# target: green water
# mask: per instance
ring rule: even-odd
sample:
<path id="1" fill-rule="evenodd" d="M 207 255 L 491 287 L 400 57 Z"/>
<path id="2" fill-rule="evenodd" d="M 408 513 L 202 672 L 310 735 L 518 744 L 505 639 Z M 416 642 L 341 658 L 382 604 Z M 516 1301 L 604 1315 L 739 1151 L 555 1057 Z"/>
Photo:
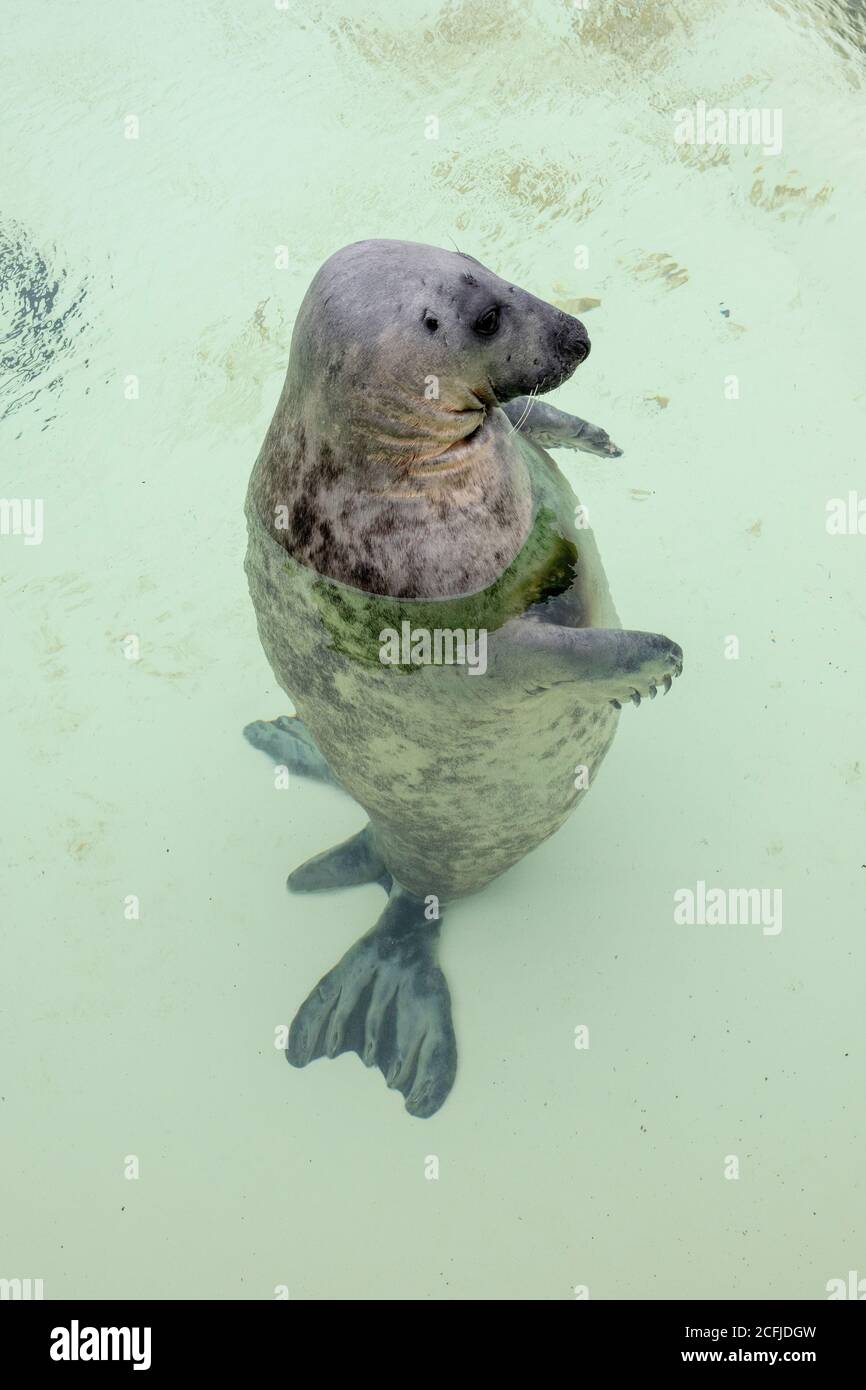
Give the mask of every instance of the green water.
<path id="1" fill-rule="evenodd" d="M 533 1299 L 684 1297 L 826 1298 L 826 1281 L 865 1269 L 863 1016 L 866 759 L 862 745 L 865 536 L 827 531 L 827 502 L 865 488 L 863 462 L 864 33 L 859 6 L 801 0 L 545 3 L 271 5 L 265 0 L 7 4 L 2 69 L 0 281 L 2 495 L 44 501 L 42 544 L 2 534 L 4 955 L 0 993 L 0 1278 L 42 1278 L 46 1297 L 294 1298 Z M 456 1086 L 441 1113 L 421 1123 L 353 1056 L 290 1070 L 274 1040 L 313 984 L 376 919 L 383 897 L 375 886 L 304 901 L 284 892 L 288 870 L 361 826 L 364 813 L 328 789 L 295 780 L 285 791 L 240 735 L 246 722 L 289 712 L 260 648 L 243 572 L 246 481 L 280 392 L 295 311 L 315 269 L 338 246 L 370 235 L 460 246 L 498 273 L 585 319 L 594 352 L 555 401 L 610 430 L 624 457 L 557 456 L 589 512 L 623 625 L 665 632 L 685 648 L 685 673 L 667 699 L 626 711 L 597 787 L 561 832 L 479 896 L 449 911 L 441 944 L 461 1056 Z M 677 145 L 675 112 L 699 103 L 783 112 L 783 147 Z M 782 890 L 782 927 L 675 924 L 674 893 L 697 886 Z"/>

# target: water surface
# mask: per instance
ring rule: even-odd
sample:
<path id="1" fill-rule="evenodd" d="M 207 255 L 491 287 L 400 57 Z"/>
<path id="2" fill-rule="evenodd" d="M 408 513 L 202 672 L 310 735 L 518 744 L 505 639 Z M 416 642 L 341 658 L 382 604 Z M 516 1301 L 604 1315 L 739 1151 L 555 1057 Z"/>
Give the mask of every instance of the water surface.
<path id="1" fill-rule="evenodd" d="M 6 188 L 0 224 L 0 433 L 4 497 L 44 499 L 43 543 L 3 534 L 4 841 L 11 861 L 0 1006 L 2 1045 L 0 1276 L 43 1278 L 46 1297 L 296 1298 L 527 1299 L 686 1297 L 824 1298 L 827 1281 L 864 1267 L 863 1172 L 864 758 L 859 707 L 864 671 L 863 536 L 827 533 L 827 502 L 862 487 L 864 25 L 860 6 L 790 0 L 495 4 L 287 4 L 82 2 L 8 7 L 0 141 Z M 368 235 L 459 245 L 499 273 L 586 319 L 594 353 L 556 401 L 607 428 L 626 453 L 610 463 L 569 453 L 558 459 L 589 512 L 623 624 L 667 633 L 684 646 L 687 670 L 669 698 L 626 711 L 598 784 L 565 829 L 486 891 L 449 912 L 441 943 L 461 1052 L 457 1086 L 438 1117 L 419 1123 L 354 1056 L 292 1072 L 274 1041 L 311 986 L 376 918 L 382 893 L 374 886 L 309 901 L 285 895 L 287 871 L 362 825 L 363 813 L 328 789 L 297 781 L 283 791 L 240 735 L 249 720 L 288 712 L 259 646 L 243 573 L 245 484 L 283 382 L 294 313 L 315 269 L 336 247 Z M 783 112 L 783 147 L 676 145 L 675 113 L 700 103 Z M 783 927 L 676 925 L 674 893 L 698 885 L 783 890 Z"/>

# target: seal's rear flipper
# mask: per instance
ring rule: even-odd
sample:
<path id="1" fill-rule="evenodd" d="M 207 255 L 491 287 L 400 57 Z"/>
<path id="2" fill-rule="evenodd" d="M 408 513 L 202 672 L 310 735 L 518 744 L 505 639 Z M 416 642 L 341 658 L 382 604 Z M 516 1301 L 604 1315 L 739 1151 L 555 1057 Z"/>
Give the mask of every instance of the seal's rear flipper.
<path id="1" fill-rule="evenodd" d="M 290 874 L 287 885 L 291 892 L 314 892 L 378 882 L 390 893 L 393 881 L 377 848 L 372 827 L 369 823 L 362 831 L 338 845 L 311 858 Z"/>
<path id="2" fill-rule="evenodd" d="M 579 685 L 581 698 L 590 703 L 610 702 L 617 708 L 630 701 L 638 706 L 644 697 L 654 698 L 661 686 L 667 694 L 674 678 L 682 674 L 683 654 L 679 646 L 661 634 L 616 629 L 567 627 L 541 621 L 536 617 L 524 616 L 504 624 L 491 648 L 491 668 L 494 673 L 542 687 L 572 681 Z"/>
<path id="3" fill-rule="evenodd" d="M 256 721 L 243 728 L 244 736 L 251 745 L 267 754 L 276 765 L 288 767 L 289 772 L 340 787 L 339 783 L 302 721 L 294 716 L 285 716 L 272 721 Z"/>
<path id="4" fill-rule="evenodd" d="M 424 900 L 396 886 L 376 927 L 355 944 L 332 971 L 324 976 L 297 1013 L 291 1027 L 286 1057 L 297 1068 L 323 1056 L 333 1057 L 354 1050 L 368 1066 L 377 1065 L 390 1087 L 402 1092 L 409 1114 L 427 1118 L 441 1107 L 452 1087 L 456 1071 L 456 1050 L 448 986 L 435 958 L 440 922 L 426 920 Z"/>
<path id="5" fill-rule="evenodd" d="M 623 452 L 610 438 L 605 430 L 533 397 L 522 396 L 507 402 L 501 407 L 509 419 L 516 432 L 545 448 L 566 448 L 591 453 L 601 457 L 619 457 Z"/>

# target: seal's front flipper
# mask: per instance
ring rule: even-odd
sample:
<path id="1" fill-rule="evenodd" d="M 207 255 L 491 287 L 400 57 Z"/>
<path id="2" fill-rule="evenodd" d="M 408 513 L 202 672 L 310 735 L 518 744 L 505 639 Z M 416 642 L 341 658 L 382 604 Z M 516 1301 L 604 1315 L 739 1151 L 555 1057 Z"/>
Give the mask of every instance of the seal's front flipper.
<path id="1" fill-rule="evenodd" d="M 436 950 L 440 924 L 425 918 L 424 900 L 395 886 L 377 926 L 348 951 L 338 965 L 323 977 L 298 1012 L 291 1026 L 287 1054 L 290 1063 L 299 1068 L 318 1058 L 355 1051 L 368 1066 L 377 1065 L 390 1087 L 402 1092 L 409 1114 L 427 1118 L 440 1108 L 451 1090 L 456 1072 L 456 1050 L 448 986 L 437 963 Z"/>
<path id="2" fill-rule="evenodd" d="M 276 765 L 288 767 L 289 772 L 334 785 L 341 786 L 300 718 L 289 716 L 270 721 L 256 721 L 243 728 L 244 736 L 251 745 L 267 754 Z"/>
<path id="3" fill-rule="evenodd" d="M 581 697 L 589 702 L 610 702 L 618 708 L 629 701 L 639 706 L 643 697 L 655 698 L 659 688 L 669 691 L 673 680 L 683 670 L 683 654 L 680 646 L 661 634 L 598 628 L 571 628 L 541 621 L 536 617 L 523 616 L 504 625 L 498 634 L 496 646 L 490 655 L 492 671 L 524 682 L 527 688 L 570 682 L 579 684 Z"/>
<path id="4" fill-rule="evenodd" d="M 390 893 L 392 886 L 392 879 L 377 848 L 372 827 L 369 823 L 362 831 L 336 846 L 313 857 L 290 874 L 287 885 L 292 892 L 314 892 L 378 882 Z"/>
<path id="5" fill-rule="evenodd" d="M 619 457 L 623 452 L 610 438 L 605 430 L 533 397 L 520 397 L 506 403 L 502 407 L 516 431 L 545 448 L 567 448 L 590 453 L 603 457 Z"/>

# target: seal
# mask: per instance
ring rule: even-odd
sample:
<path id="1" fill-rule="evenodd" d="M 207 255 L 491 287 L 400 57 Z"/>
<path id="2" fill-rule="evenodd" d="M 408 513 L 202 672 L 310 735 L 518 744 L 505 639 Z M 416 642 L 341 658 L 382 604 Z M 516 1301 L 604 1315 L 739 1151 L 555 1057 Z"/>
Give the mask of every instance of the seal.
<path id="1" fill-rule="evenodd" d="M 293 773 L 329 783 L 355 798 L 369 818 L 357 835 L 294 870 L 287 884 L 296 893 L 379 882 L 389 896 L 381 918 L 312 991 L 291 1025 L 286 1056 L 295 1067 L 353 1050 L 403 1095 L 408 1112 L 426 1118 L 440 1108 L 454 1083 L 457 1056 L 448 987 L 436 957 L 444 907 L 481 889 L 559 828 L 592 784 L 614 737 L 621 708 L 668 690 L 683 668 L 680 646 L 660 634 L 621 629 L 595 542 L 576 497 L 544 446 L 615 457 L 621 452 L 604 430 L 536 399 L 566 380 L 591 351 L 583 323 L 495 275 L 467 254 L 401 241 L 369 240 L 342 248 L 319 269 L 298 312 L 284 387 L 251 477 L 247 498 L 247 574 L 263 650 L 297 714 L 247 726 L 247 740 Z"/>

